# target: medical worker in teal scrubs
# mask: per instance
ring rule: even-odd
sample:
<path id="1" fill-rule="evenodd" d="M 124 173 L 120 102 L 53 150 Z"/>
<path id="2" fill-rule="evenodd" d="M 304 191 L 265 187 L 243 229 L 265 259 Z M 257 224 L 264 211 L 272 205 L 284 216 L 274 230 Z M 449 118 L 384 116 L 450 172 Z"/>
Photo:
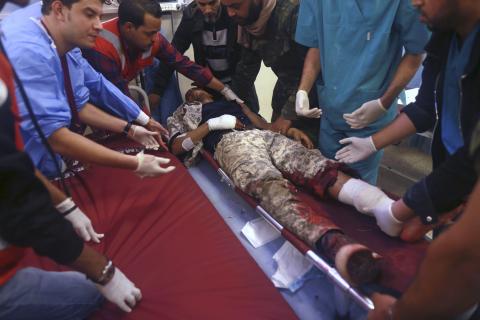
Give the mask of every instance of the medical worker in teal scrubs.
<path id="1" fill-rule="evenodd" d="M 397 113 L 396 103 L 397 97 L 414 75 L 422 61 L 425 46 L 429 38 L 429 30 L 420 22 L 418 13 L 412 6 L 409 0 L 301 0 L 300 9 L 295 38 L 297 42 L 310 48 L 307 55 L 296 101 L 296 113 L 307 117 L 313 113 L 309 108 L 307 94 L 315 83 L 319 98 L 319 108 L 323 110 L 320 123 L 319 146 L 321 153 L 330 158 L 334 158 L 336 153 L 342 146 L 343 139 L 350 137 L 362 137 L 369 136 L 391 122 Z M 365 181 L 376 184 L 378 168 L 382 153 L 377 152 L 366 159 L 351 165 Z"/>

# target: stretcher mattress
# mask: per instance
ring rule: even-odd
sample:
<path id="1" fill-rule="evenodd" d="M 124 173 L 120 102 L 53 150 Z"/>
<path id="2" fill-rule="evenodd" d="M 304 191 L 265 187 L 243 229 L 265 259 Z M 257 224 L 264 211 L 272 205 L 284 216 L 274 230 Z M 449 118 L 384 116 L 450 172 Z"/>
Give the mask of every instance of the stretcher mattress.
<path id="1" fill-rule="evenodd" d="M 66 180 L 75 201 L 91 219 L 97 232 L 106 234 L 100 245 L 91 245 L 112 259 L 119 268 L 142 290 L 143 298 L 137 308 L 130 314 L 124 314 L 112 304 L 106 304 L 93 318 L 98 319 L 297 319 L 284 299 L 241 245 L 180 162 L 167 152 L 154 152 L 160 156 L 168 157 L 177 168 L 172 173 L 153 179 L 140 179 L 129 171 L 93 166 Z M 23 264 L 37 266 L 59 271 L 59 267 L 45 258 L 40 258 L 29 252 Z M 109 141 L 108 146 L 113 148 L 126 147 L 125 141 Z"/>
<path id="2" fill-rule="evenodd" d="M 327 216 L 349 236 L 358 242 L 365 245 L 382 256 L 381 267 L 382 276 L 379 280 L 379 288 L 389 290 L 389 293 L 400 293 L 404 291 L 413 280 L 422 261 L 425 255 L 428 243 L 425 241 L 414 243 L 406 243 L 397 238 L 393 238 L 386 235 L 377 227 L 375 219 L 366 215 L 357 212 L 355 208 L 341 203 L 332 199 L 320 200 L 304 190 L 299 189 L 298 196 L 309 205 L 317 212 Z M 210 153 L 203 151 L 202 155 L 214 168 L 219 169 L 218 165 Z M 241 191 L 237 188 L 235 188 L 250 205 L 257 206 L 256 200 Z M 304 244 L 298 244 L 299 241 L 297 237 L 293 242 L 297 242 L 297 248 L 301 248 L 307 246 Z M 286 238 L 291 238 L 289 233 Z M 288 239 L 291 243 L 292 239 Z"/>

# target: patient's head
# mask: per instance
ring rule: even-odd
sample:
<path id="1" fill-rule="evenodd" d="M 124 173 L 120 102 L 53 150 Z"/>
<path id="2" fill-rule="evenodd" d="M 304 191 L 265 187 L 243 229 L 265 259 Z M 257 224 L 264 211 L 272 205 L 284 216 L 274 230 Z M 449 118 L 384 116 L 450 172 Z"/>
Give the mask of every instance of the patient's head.
<path id="1" fill-rule="evenodd" d="M 213 96 L 201 88 L 195 87 L 190 89 L 185 93 L 185 99 L 186 103 L 196 101 L 203 103 L 213 102 Z"/>

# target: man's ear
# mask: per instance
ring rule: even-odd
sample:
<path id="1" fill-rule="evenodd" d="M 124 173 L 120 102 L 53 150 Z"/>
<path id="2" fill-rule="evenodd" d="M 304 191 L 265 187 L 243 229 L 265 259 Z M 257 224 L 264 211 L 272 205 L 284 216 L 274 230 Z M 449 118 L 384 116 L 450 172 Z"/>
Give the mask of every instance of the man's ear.
<path id="1" fill-rule="evenodd" d="M 57 0 L 56 0 L 51 3 L 51 12 L 57 20 L 64 21 L 65 19 L 64 11 L 65 7 L 63 3 L 61 1 Z"/>
<path id="2" fill-rule="evenodd" d="M 129 32 L 136 30 L 136 29 L 135 25 L 131 22 L 125 22 L 122 26 L 123 30 Z"/>

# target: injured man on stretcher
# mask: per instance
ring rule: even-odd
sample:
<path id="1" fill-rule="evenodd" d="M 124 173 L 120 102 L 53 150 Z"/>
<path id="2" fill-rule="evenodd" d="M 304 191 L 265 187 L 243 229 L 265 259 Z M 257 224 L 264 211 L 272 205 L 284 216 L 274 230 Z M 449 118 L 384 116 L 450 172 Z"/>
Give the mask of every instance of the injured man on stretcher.
<path id="1" fill-rule="evenodd" d="M 228 174 L 239 189 L 259 200 L 262 207 L 271 213 L 276 220 L 306 243 L 335 264 L 337 269 L 343 277 L 353 285 L 359 285 L 374 281 L 379 273 L 378 256 L 369 249 L 346 236 L 328 217 L 314 211 L 296 196 L 295 185 L 308 189 L 321 198 L 329 196 L 349 205 L 353 205 L 360 212 L 374 216 L 380 228 L 389 235 L 396 236 L 401 232 L 402 224 L 394 218 L 390 210 L 393 200 L 379 189 L 361 180 L 352 178 L 342 171 L 342 165 L 336 161 L 325 158 L 313 145 L 307 136 L 299 130 L 292 127 L 288 131 L 286 136 L 270 131 L 271 125 L 244 105 L 223 101 L 214 101 L 209 93 L 199 88 L 192 88 L 185 94 L 186 102 L 180 106 L 167 121 L 170 136 L 169 147 L 174 154 L 185 156 L 184 161 L 187 166 L 192 164 L 199 151 L 204 148 L 213 153 L 221 168 Z"/>

